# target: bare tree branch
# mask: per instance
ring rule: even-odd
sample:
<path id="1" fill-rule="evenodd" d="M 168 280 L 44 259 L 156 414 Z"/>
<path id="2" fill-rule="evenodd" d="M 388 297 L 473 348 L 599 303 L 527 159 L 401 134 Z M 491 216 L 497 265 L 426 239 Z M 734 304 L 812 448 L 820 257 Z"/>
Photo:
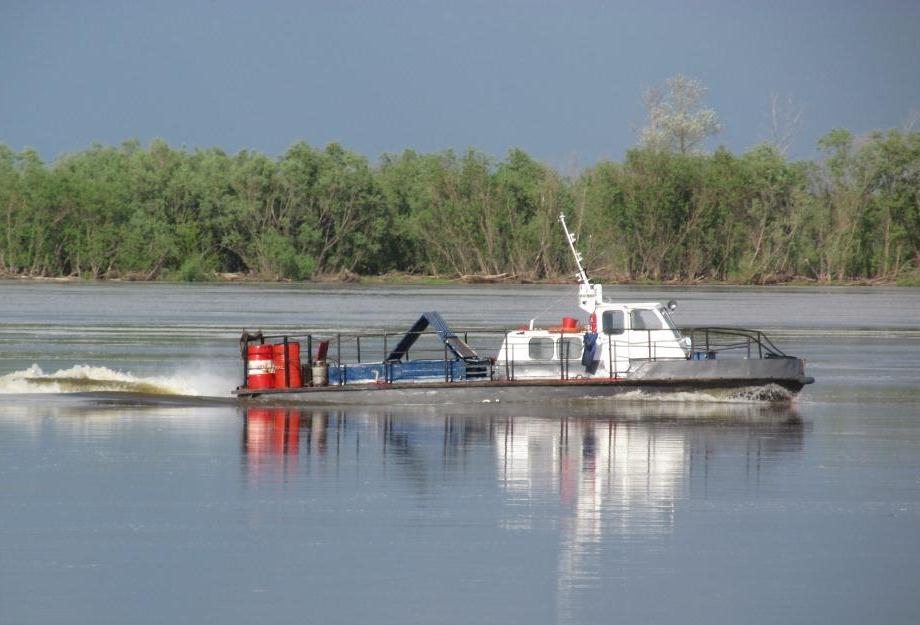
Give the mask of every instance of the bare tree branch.
<path id="1" fill-rule="evenodd" d="M 787 94 L 783 96 L 773 91 L 770 95 L 770 143 L 780 154 L 787 155 L 799 131 L 800 122 L 804 111 L 804 106 L 796 103 L 791 95 Z"/>

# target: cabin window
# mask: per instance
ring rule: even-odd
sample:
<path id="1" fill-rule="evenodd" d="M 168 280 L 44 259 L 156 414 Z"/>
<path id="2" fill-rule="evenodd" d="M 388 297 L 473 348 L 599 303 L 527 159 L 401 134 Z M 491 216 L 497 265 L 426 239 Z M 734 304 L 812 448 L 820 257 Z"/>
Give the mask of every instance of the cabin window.
<path id="1" fill-rule="evenodd" d="M 618 335 L 624 333 L 624 315 L 623 311 L 615 310 L 613 311 L 605 311 L 602 315 L 602 329 L 605 334 Z"/>
<path id="2" fill-rule="evenodd" d="M 554 352 L 554 343 L 553 339 L 544 337 L 534 337 L 529 340 L 528 347 L 528 355 L 531 360 L 549 360 L 553 358 Z"/>
<path id="3" fill-rule="evenodd" d="M 580 359 L 582 355 L 583 341 L 581 338 L 569 338 L 564 338 L 559 341 L 559 355 L 560 359 L 566 358 L 570 360 L 576 359 Z"/>
<path id="4" fill-rule="evenodd" d="M 663 323 L 653 310 L 643 309 L 631 310 L 631 328 L 634 330 L 660 330 L 665 329 Z"/>

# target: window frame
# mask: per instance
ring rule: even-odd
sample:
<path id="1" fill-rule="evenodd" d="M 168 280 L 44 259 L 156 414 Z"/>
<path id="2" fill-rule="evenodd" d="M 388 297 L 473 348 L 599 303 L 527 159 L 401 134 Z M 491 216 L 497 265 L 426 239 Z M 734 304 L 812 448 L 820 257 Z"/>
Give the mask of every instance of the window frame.
<path id="1" fill-rule="evenodd" d="M 529 338 L 528 343 L 528 359 L 534 361 L 540 361 L 553 360 L 555 355 L 555 345 L 556 341 L 550 336 L 534 336 Z M 535 342 L 539 342 L 543 344 L 541 348 L 541 354 L 535 357 L 534 354 L 534 346 Z M 549 355 L 548 357 L 543 357 L 542 353 L 546 348 L 546 343 L 548 343 Z"/>
<path id="2" fill-rule="evenodd" d="M 601 319 L 601 329 L 604 334 L 615 336 L 623 335 L 627 330 L 626 323 L 627 318 L 626 311 L 622 309 L 615 309 L 611 310 L 606 310 L 602 312 Z M 613 330 L 618 330 L 614 332 L 609 332 L 606 320 L 608 315 L 611 315 L 611 320 L 614 313 L 620 315 L 621 323 L 619 328 L 610 328 Z"/>
<path id="3" fill-rule="evenodd" d="M 632 330 L 645 331 L 657 331 L 669 329 L 666 322 L 663 321 L 656 313 L 656 309 L 640 308 L 637 308 L 630 310 L 630 327 Z M 643 314 L 650 314 L 654 319 L 658 327 L 650 328 L 648 327 L 644 327 L 646 325 L 645 320 L 641 318 Z M 640 326 L 635 321 L 639 321 L 643 327 L 638 327 Z"/>
<path id="4" fill-rule="evenodd" d="M 569 361 L 574 360 L 580 360 L 582 356 L 584 348 L 584 344 L 583 339 L 570 336 L 567 336 L 555 341 L 556 351 L 560 360 L 565 356 L 564 349 L 564 343 L 574 344 L 574 349 L 570 348 L 568 356 Z"/>

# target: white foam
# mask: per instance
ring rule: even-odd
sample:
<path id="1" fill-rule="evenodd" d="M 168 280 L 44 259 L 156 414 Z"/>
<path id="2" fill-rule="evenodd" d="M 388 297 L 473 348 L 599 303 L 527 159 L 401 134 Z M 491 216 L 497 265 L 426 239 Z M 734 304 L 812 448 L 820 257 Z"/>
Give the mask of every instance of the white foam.
<path id="1" fill-rule="evenodd" d="M 227 397 L 232 384 L 224 376 L 198 368 L 166 375 L 145 377 L 104 367 L 83 364 L 46 374 L 36 363 L 26 369 L 0 376 L 0 394 L 23 394 L 91 392 L 132 392 L 152 394 L 209 397 Z"/>
<path id="2" fill-rule="evenodd" d="M 614 395 L 613 399 L 620 400 L 691 403 L 695 402 L 716 403 L 736 403 L 743 404 L 748 403 L 779 402 L 788 401 L 794 399 L 794 394 L 776 384 L 768 384 L 761 386 L 756 386 L 727 389 L 710 389 L 690 391 L 651 391 L 641 388 Z"/>

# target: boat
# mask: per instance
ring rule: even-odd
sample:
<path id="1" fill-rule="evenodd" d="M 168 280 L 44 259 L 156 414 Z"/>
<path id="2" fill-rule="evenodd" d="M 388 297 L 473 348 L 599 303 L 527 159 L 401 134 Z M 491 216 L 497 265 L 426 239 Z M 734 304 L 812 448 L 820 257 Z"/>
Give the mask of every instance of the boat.
<path id="1" fill-rule="evenodd" d="M 762 331 L 727 327 L 678 328 L 672 317 L 678 302 L 619 302 L 604 296 L 602 285 L 591 282 L 563 214 L 558 218 L 578 270 L 577 304 L 584 318 L 564 317 L 559 326 L 537 327 L 534 320 L 518 328 L 469 328 L 453 331 L 438 311 L 425 312 L 404 332 L 312 333 L 275 335 L 244 331 L 241 337 L 242 383 L 233 392 L 239 399 L 318 405 L 371 405 L 469 403 L 625 398 L 788 401 L 815 378 L 805 375 L 805 360 L 785 354 Z"/>

